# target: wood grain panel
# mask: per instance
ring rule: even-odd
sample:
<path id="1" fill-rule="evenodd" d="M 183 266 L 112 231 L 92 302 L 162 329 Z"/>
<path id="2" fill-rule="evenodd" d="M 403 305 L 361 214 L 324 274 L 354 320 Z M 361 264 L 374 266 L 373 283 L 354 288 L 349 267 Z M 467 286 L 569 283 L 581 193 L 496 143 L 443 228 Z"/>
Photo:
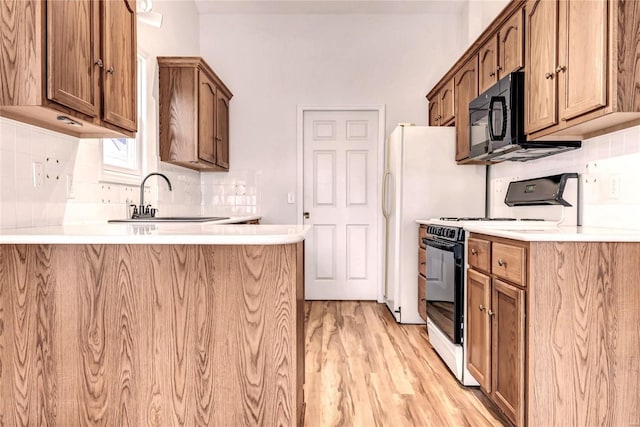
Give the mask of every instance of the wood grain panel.
<path id="1" fill-rule="evenodd" d="M 0 247 L 0 398 L 0 419 L 7 425 L 128 425 L 132 426 L 153 425 L 299 425 L 304 404 L 302 397 L 303 362 L 295 359 L 303 355 L 300 345 L 303 285 L 301 245 L 260 246 L 38 245 L 16 246 L 4 245 Z"/>
<path id="2" fill-rule="evenodd" d="M 530 391 L 527 398 L 529 425 L 600 425 L 623 426 L 638 424 L 640 412 L 640 403 L 638 399 L 640 338 L 637 326 L 640 322 L 640 289 L 635 278 L 640 274 L 640 245 L 631 243 L 540 243 L 531 243 L 531 260 L 530 279 L 532 284 L 544 283 L 544 286 L 532 286 L 529 292 L 528 311 L 528 375 L 530 379 Z"/>
<path id="3" fill-rule="evenodd" d="M 498 78 L 497 72 L 498 62 L 498 40 L 496 35 L 487 41 L 479 50 L 479 66 L 478 71 L 479 88 L 478 90 L 480 94 L 497 82 Z"/>
<path id="4" fill-rule="evenodd" d="M 103 19 L 102 24 L 102 40 L 104 60 L 103 79 L 103 120 L 109 123 L 134 132 L 137 130 L 137 51 L 136 20 L 136 2 L 132 0 L 112 0 L 101 2 Z"/>
<path id="5" fill-rule="evenodd" d="M 418 312 L 421 318 L 426 322 L 427 320 L 427 311 L 426 288 L 426 277 L 420 273 L 418 276 L 417 293 L 418 297 L 417 301 L 418 307 Z"/>
<path id="6" fill-rule="evenodd" d="M 99 3 L 92 0 L 81 0 L 69 2 L 55 1 L 47 2 L 47 76 L 48 86 L 47 95 L 49 99 L 92 117 L 100 117 L 101 100 L 99 82 L 101 69 L 94 64 L 100 57 L 100 44 L 99 32 L 100 18 Z"/>
<path id="7" fill-rule="evenodd" d="M 229 102 L 230 100 L 222 91 L 218 91 L 216 99 L 217 104 L 216 109 L 216 162 L 219 167 L 227 171 L 229 167 L 229 142 L 230 144 L 229 130 L 230 126 L 229 121 Z"/>
<path id="8" fill-rule="evenodd" d="M 470 237 L 467 244 L 468 252 L 467 257 L 469 265 L 483 272 L 490 273 L 491 259 L 491 242 L 486 240 Z"/>
<path id="9" fill-rule="evenodd" d="M 495 242 L 492 245 L 491 268 L 491 272 L 497 276 L 503 278 L 521 286 L 526 286 L 527 258 L 526 249 L 521 247 Z"/>
<path id="10" fill-rule="evenodd" d="M 467 274 L 466 334 L 467 346 L 466 363 L 467 367 L 482 388 L 488 393 L 492 391 L 491 376 L 491 319 L 487 311 L 491 309 L 491 278 L 474 270 L 468 269 Z"/>
<path id="11" fill-rule="evenodd" d="M 468 104 L 478 96 L 478 56 L 476 55 L 470 59 L 458 73 L 455 78 L 456 108 L 455 116 L 456 118 L 456 160 L 462 160 L 468 158 L 469 154 L 469 134 L 468 132 L 469 118 Z"/>
<path id="12" fill-rule="evenodd" d="M 439 94 L 440 116 L 439 125 L 447 125 L 451 123 L 455 117 L 455 97 L 454 99 L 455 88 L 454 79 L 451 79 L 448 84 L 443 87 Z"/>
<path id="13" fill-rule="evenodd" d="M 429 100 L 429 104 L 428 117 L 429 126 L 441 126 L 440 119 L 440 114 L 439 93 L 434 98 Z"/>
<path id="14" fill-rule="evenodd" d="M 211 79 L 210 80 L 203 71 L 198 71 L 198 124 L 198 159 L 215 164 L 217 151 L 216 142 L 216 128 L 217 110 L 216 89 Z"/>
<path id="15" fill-rule="evenodd" d="M 633 112 L 640 112 L 640 2 L 632 0 L 620 0 L 613 3 L 613 10 L 618 12 L 614 15 L 615 19 L 612 24 L 615 28 L 615 32 L 618 36 L 614 43 L 617 51 L 617 59 L 615 71 L 617 75 L 616 95 L 616 103 L 618 111 Z"/>
<path id="16" fill-rule="evenodd" d="M 520 9 L 515 12 L 501 28 L 498 37 L 498 48 L 499 58 L 498 65 L 499 79 L 512 72 L 517 71 L 524 67 L 525 63 L 524 52 L 524 9 Z"/>
<path id="17" fill-rule="evenodd" d="M 0 105 L 6 106 L 17 105 L 39 105 L 42 101 L 43 88 L 42 84 L 45 72 L 43 68 L 41 59 L 45 50 L 45 35 L 42 30 L 44 28 L 45 10 L 41 1 L 37 0 L 7 0 L 0 2 L 0 75 Z"/>

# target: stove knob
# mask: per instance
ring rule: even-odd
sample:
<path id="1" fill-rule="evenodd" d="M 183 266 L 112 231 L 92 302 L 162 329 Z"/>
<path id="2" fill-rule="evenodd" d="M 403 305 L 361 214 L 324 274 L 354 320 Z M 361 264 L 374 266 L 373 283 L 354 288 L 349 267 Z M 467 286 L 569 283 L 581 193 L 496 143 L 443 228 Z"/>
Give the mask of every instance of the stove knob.
<path id="1" fill-rule="evenodd" d="M 456 235 L 456 231 L 452 229 L 448 230 L 448 238 L 453 239 L 455 239 Z"/>

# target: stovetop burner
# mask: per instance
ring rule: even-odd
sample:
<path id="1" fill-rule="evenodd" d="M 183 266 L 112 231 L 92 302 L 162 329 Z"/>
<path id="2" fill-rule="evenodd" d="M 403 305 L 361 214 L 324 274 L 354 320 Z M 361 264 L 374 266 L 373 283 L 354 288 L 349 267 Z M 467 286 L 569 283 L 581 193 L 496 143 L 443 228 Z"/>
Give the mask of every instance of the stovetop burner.
<path id="1" fill-rule="evenodd" d="M 454 222 L 467 221 L 544 221 L 543 219 L 537 218 L 502 218 L 480 217 L 440 217 L 439 219 L 443 221 L 450 221 Z"/>

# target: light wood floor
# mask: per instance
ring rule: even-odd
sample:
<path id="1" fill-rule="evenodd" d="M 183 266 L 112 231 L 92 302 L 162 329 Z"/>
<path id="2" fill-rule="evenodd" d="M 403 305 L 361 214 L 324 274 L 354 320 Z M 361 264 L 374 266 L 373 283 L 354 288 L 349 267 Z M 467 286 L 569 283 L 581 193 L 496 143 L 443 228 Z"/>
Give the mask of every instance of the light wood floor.
<path id="1" fill-rule="evenodd" d="M 307 322 L 305 395 L 306 405 L 305 426 L 433 426 L 504 426 L 499 414 L 485 406 L 486 398 L 478 389 L 462 387 L 429 345 L 425 326 L 415 325 L 400 325 L 395 322 L 385 305 L 371 302 L 308 301 L 305 306 Z"/>

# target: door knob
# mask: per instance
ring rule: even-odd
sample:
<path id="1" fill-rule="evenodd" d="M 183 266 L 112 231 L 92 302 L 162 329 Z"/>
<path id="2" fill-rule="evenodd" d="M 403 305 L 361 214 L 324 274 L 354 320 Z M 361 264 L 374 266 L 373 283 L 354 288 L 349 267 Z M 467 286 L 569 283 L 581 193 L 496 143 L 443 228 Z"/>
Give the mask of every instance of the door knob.
<path id="1" fill-rule="evenodd" d="M 115 71 L 113 67 L 110 67 L 105 71 L 110 74 L 114 74 L 114 70 Z"/>
<path id="2" fill-rule="evenodd" d="M 479 310 L 481 311 L 485 311 L 486 309 L 481 303 L 479 306 Z"/>
<path id="3" fill-rule="evenodd" d="M 477 255 L 478 253 L 476 249 L 472 248 L 471 250 L 471 254 L 473 255 Z"/>
<path id="4" fill-rule="evenodd" d="M 98 59 L 95 63 L 94 65 L 95 65 L 101 68 L 104 66 L 102 59 Z"/>
<path id="5" fill-rule="evenodd" d="M 494 72 L 490 72 L 489 75 L 491 77 L 493 77 L 497 74 Z"/>
<path id="6" fill-rule="evenodd" d="M 555 71 L 556 71 L 556 73 L 564 72 L 566 71 L 566 67 L 564 66 L 558 66 Z"/>
<path id="7" fill-rule="evenodd" d="M 309 219 L 310 217 L 310 216 L 309 212 L 304 212 L 303 215 L 304 219 Z"/>
<path id="8" fill-rule="evenodd" d="M 503 267 L 506 263 L 507 262 L 501 259 L 498 259 L 497 262 L 498 266 Z"/>
<path id="9" fill-rule="evenodd" d="M 553 77 L 553 73 L 551 73 L 547 72 L 546 74 L 545 72 L 545 78 L 548 79 L 552 79 Z"/>

